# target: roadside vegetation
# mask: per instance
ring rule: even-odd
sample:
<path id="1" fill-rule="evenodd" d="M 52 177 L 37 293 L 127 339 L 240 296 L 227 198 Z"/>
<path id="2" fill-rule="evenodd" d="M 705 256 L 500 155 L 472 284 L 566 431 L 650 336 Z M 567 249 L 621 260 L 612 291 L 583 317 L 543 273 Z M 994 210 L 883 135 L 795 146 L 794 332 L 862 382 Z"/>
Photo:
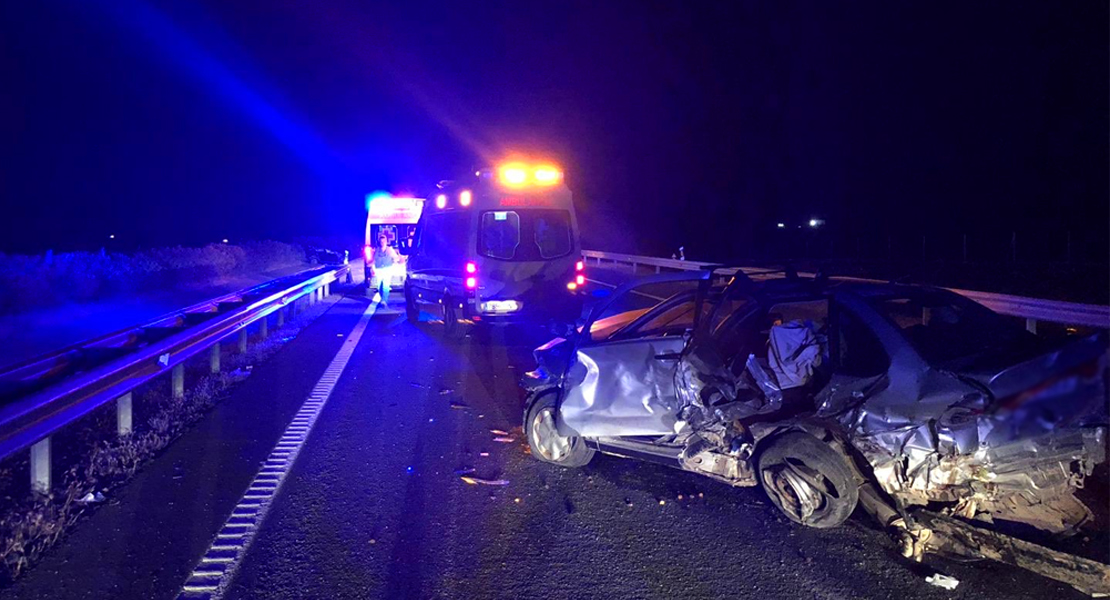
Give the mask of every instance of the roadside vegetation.
<path id="1" fill-rule="evenodd" d="M 126 436 L 117 436 L 115 405 L 110 403 L 100 408 L 81 422 L 54 435 L 56 480 L 52 492 L 48 496 L 31 491 L 28 452 L 20 452 L 0 462 L 0 590 L 8 586 L 62 538 L 81 518 L 101 505 L 114 502 L 114 492 L 231 392 L 235 385 L 247 379 L 255 366 L 271 356 L 308 324 L 331 306 L 329 302 L 309 307 L 264 339 L 255 340 L 242 355 L 224 345 L 221 361 L 224 370 L 216 374 L 209 374 L 207 360 L 199 359 L 186 364 L 186 387 L 184 397 L 173 398 L 167 377 L 155 379 L 134 391 L 134 430 Z"/>
<path id="2" fill-rule="evenodd" d="M 306 253 L 304 247 L 275 241 L 258 241 L 238 244 L 212 244 L 202 247 L 173 247 L 142 250 L 133 253 L 101 252 L 48 253 L 34 256 L 0 254 L 0 314 L 11 314 L 63 304 L 99 301 L 142 290 L 149 291 L 214 283 L 224 278 L 260 273 L 307 264 Z"/>

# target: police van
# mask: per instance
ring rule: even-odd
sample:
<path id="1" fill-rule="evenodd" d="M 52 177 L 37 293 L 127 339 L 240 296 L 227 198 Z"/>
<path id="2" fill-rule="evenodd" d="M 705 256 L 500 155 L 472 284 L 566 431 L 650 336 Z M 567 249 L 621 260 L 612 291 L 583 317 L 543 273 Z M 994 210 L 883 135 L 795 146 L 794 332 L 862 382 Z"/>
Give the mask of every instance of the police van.
<path id="1" fill-rule="evenodd" d="M 461 334 L 463 324 L 493 324 L 519 322 L 572 323 L 581 312 L 580 288 L 586 285 L 578 225 L 570 190 L 565 186 L 562 169 L 547 163 L 510 162 L 493 169 L 480 170 L 463 181 L 442 182 L 427 203 L 417 227 L 415 247 L 409 255 L 405 293 L 407 319 L 416 323 L 423 311 L 444 322 L 448 336 Z"/>

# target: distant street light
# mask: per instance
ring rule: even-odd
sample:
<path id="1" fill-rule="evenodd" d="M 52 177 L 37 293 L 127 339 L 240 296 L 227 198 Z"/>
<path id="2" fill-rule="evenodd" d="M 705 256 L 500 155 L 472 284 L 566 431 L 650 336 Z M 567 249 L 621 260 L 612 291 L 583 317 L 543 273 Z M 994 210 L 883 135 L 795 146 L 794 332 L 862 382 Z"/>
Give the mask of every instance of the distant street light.
<path id="1" fill-rule="evenodd" d="M 223 238 L 221 242 L 226 244 L 230 242 L 229 241 L 227 238 Z"/>
<path id="2" fill-rule="evenodd" d="M 778 223 L 777 224 L 777 228 L 781 228 L 779 229 L 785 228 L 785 223 L 780 222 Z"/>
<path id="3" fill-rule="evenodd" d="M 808 223 L 811 228 L 817 228 L 822 226 L 826 223 L 824 220 L 816 218 L 811 218 Z"/>
<path id="4" fill-rule="evenodd" d="M 109 239 L 115 239 L 115 235 L 114 234 L 110 234 L 109 237 Z"/>

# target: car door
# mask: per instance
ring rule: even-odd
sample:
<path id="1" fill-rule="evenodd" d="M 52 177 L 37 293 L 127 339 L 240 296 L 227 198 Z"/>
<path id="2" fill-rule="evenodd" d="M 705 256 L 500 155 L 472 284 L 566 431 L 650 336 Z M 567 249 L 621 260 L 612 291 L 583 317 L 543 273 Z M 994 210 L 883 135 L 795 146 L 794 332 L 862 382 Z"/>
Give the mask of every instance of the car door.
<path id="1" fill-rule="evenodd" d="M 557 424 L 564 433 L 594 438 L 616 436 L 659 435 L 673 433 L 679 404 L 674 387 L 677 362 L 705 308 L 704 298 L 709 272 L 688 272 L 647 278 L 618 288 L 606 302 L 596 308 L 580 332 L 574 363 L 568 372 Z"/>

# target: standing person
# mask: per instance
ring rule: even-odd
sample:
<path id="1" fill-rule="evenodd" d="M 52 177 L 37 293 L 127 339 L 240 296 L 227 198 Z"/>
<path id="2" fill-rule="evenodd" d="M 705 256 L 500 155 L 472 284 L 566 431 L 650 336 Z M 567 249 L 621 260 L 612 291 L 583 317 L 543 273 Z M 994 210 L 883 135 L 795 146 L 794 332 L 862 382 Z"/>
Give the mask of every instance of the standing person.
<path id="1" fill-rule="evenodd" d="M 394 271 L 403 260 L 397 250 L 390 246 L 388 237 L 384 233 L 378 236 L 378 245 L 373 250 L 371 258 L 372 289 L 379 293 L 379 309 L 388 309 L 388 298 Z"/>

